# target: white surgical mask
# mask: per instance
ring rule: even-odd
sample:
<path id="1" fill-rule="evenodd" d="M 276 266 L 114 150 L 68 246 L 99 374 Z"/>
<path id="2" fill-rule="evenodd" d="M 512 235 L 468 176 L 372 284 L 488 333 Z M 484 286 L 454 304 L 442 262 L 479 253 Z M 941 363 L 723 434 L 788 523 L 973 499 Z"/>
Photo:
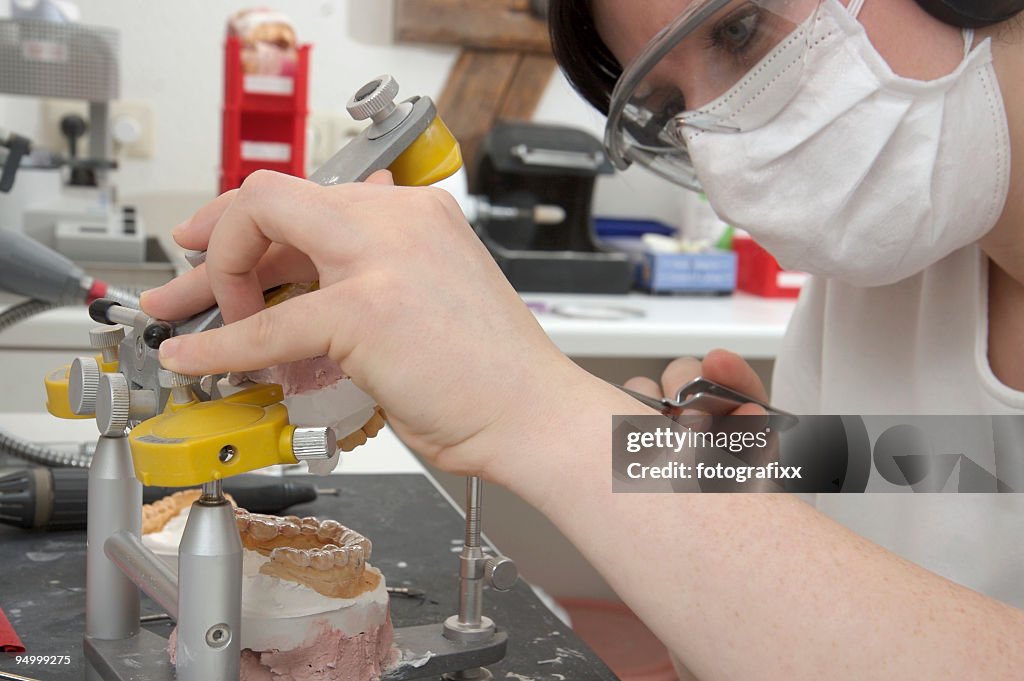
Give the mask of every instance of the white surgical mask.
<path id="1" fill-rule="evenodd" d="M 742 132 L 705 131 L 682 125 L 680 129 L 709 201 L 724 220 L 748 231 L 785 266 L 863 286 L 885 285 L 905 279 L 986 234 L 998 220 L 1009 192 L 1010 146 L 1005 109 L 992 63 L 990 39 L 971 50 L 972 32 L 965 32 L 965 58 L 952 74 L 928 82 L 895 75 L 855 17 L 862 2 L 853 0 L 849 11 L 836 0 L 825 0 L 807 28 L 811 37 L 795 94 L 773 119 L 747 130 L 743 118 L 757 115 L 758 103 L 771 97 L 774 86 L 756 82 L 757 71 L 701 110 L 681 115 L 680 119 L 727 111 Z"/>

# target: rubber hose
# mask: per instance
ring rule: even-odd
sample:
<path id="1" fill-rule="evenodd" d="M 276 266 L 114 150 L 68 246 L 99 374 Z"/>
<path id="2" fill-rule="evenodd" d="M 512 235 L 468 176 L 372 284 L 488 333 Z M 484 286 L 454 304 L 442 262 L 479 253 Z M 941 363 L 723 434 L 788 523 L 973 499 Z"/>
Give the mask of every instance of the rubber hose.
<path id="1" fill-rule="evenodd" d="M 35 464 L 52 467 L 73 467 L 88 468 L 91 462 L 91 456 L 81 453 L 68 452 L 49 448 L 24 440 L 0 428 L 0 454 L 6 454 Z M 0 332 L 35 315 L 61 306 L 49 302 L 37 300 L 28 300 L 11 307 L 0 313 Z M 129 307 L 139 308 L 138 296 L 130 290 L 110 288 L 106 296 Z"/>

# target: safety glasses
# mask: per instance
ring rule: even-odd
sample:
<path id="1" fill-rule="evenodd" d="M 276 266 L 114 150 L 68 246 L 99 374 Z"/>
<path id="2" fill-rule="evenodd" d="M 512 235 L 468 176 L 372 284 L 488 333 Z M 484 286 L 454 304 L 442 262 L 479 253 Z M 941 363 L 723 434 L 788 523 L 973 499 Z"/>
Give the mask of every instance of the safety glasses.
<path id="1" fill-rule="evenodd" d="M 761 126 L 775 116 L 796 92 L 809 48 L 820 36 L 816 35 L 816 19 L 822 0 L 693 0 L 673 22 L 660 31 L 625 69 L 613 92 L 605 135 L 605 146 L 614 165 L 621 170 L 636 162 L 677 184 L 699 190 L 699 184 L 687 148 L 687 140 L 704 132 L 735 133 Z"/>

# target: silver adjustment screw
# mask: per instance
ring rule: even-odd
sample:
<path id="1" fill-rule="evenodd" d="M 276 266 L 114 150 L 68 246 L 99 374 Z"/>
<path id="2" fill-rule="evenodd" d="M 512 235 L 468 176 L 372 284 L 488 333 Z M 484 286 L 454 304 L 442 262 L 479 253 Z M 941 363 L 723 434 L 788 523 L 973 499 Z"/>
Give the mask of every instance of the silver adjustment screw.
<path id="1" fill-rule="evenodd" d="M 118 437 L 123 435 L 129 420 L 131 404 L 131 391 L 126 377 L 119 373 L 105 373 L 100 376 L 96 400 L 96 417 L 98 429 L 103 437 Z"/>
<path id="2" fill-rule="evenodd" d="M 486 560 L 484 569 L 485 577 L 492 588 L 497 591 L 503 592 L 512 589 L 518 578 L 518 570 L 513 560 L 505 556 L 491 557 Z"/>
<path id="3" fill-rule="evenodd" d="M 178 404 L 185 404 L 192 401 L 194 398 L 191 387 L 199 382 L 200 377 L 182 374 L 164 369 L 158 369 L 157 373 L 158 383 L 160 387 L 171 390 L 174 401 Z"/>
<path id="4" fill-rule="evenodd" d="M 102 349 L 110 347 L 117 347 L 126 335 L 124 326 L 119 324 L 113 325 L 104 325 L 93 328 L 89 332 L 91 348 Z"/>
<path id="5" fill-rule="evenodd" d="M 96 399 L 101 371 L 96 360 L 91 357 L 77 357 L 72 363 L 69 374 L 68 393 L 70 409 L 77 415 L 93 415 L 96 411 Z"/>
<path id="6" fill-rule="evenodd" d="M 119 324 L 115 325 L 105 325 L 93 328 L 89 333 L 91 347 L 101 351 L 105 362 L 113 362 L 118 360 L 118 349 L 126 334 L 124 326 Z"/>
<path id="7" fill-rule="evenodd" d="M 399 86 L 396 80 L 390 75 L 383 75 L 364 85 L 349 101 L 346 109 L 353 119 L 358 120 L 372 119 L 374 123 L 380 123 L 390 115 L 396 108 L 394 101 L 399 91 Z"/>
<path id="8" fill-rule="evenodd" d="M 292 453 L 298 461 L 317 460 L 328 460 L 337 452 L 337 439 L 333 429 L 325 427 L 297 427 L 293 433 L 292 440 Z"/>

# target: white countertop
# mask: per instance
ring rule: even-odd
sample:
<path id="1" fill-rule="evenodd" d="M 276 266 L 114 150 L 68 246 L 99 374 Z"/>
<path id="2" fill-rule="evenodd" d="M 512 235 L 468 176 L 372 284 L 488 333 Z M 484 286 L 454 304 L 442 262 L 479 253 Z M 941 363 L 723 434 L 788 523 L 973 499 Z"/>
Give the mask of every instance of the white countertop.
<path id="1" fill-rule="evenodd" d="M 775 358 L 795 304 L 794 300 L 762 298 L 741 293 L 725 297 L 675 297 L 653 296 L 636 293 L 623 296 L 528 293 L 522 297 L 531 306 L 544 329 L 565 354 L 576 357 L 596 357 L 665 358 L 686 355 L 702 355 L 715 348 L 723 347 L 751 359 Z M 0 349 L 64 350 L 87 347 L 89 329 L 95 326 L 84 308 L 69 307 L 46 312 L 23 322 L 0 334 Z M 588 319 L 565 315 L 598 313 L 607 308 L 627 309 L 636 315 L 614 320 Z"/>
<path id="2" fill-rule="evenodd" d="M 575 357 L 648 357 L 665 358 L 686 355 L 702 355 L 715 348 L 723 347 L 751 359 L 775 358 L 795 305 L 795 300 L 762 298 L 742 293 L 721 297 L 654 296 L 637 293 L 623 295 L 523 294 L 547 333 L 566 354 Z M 590 310 L 600 313 L 602 308 L 620 308 L 641 313 L 639 317 L 625 317 L 617 320 L 583 319 L 564 314 L 585 314 Z"/>

